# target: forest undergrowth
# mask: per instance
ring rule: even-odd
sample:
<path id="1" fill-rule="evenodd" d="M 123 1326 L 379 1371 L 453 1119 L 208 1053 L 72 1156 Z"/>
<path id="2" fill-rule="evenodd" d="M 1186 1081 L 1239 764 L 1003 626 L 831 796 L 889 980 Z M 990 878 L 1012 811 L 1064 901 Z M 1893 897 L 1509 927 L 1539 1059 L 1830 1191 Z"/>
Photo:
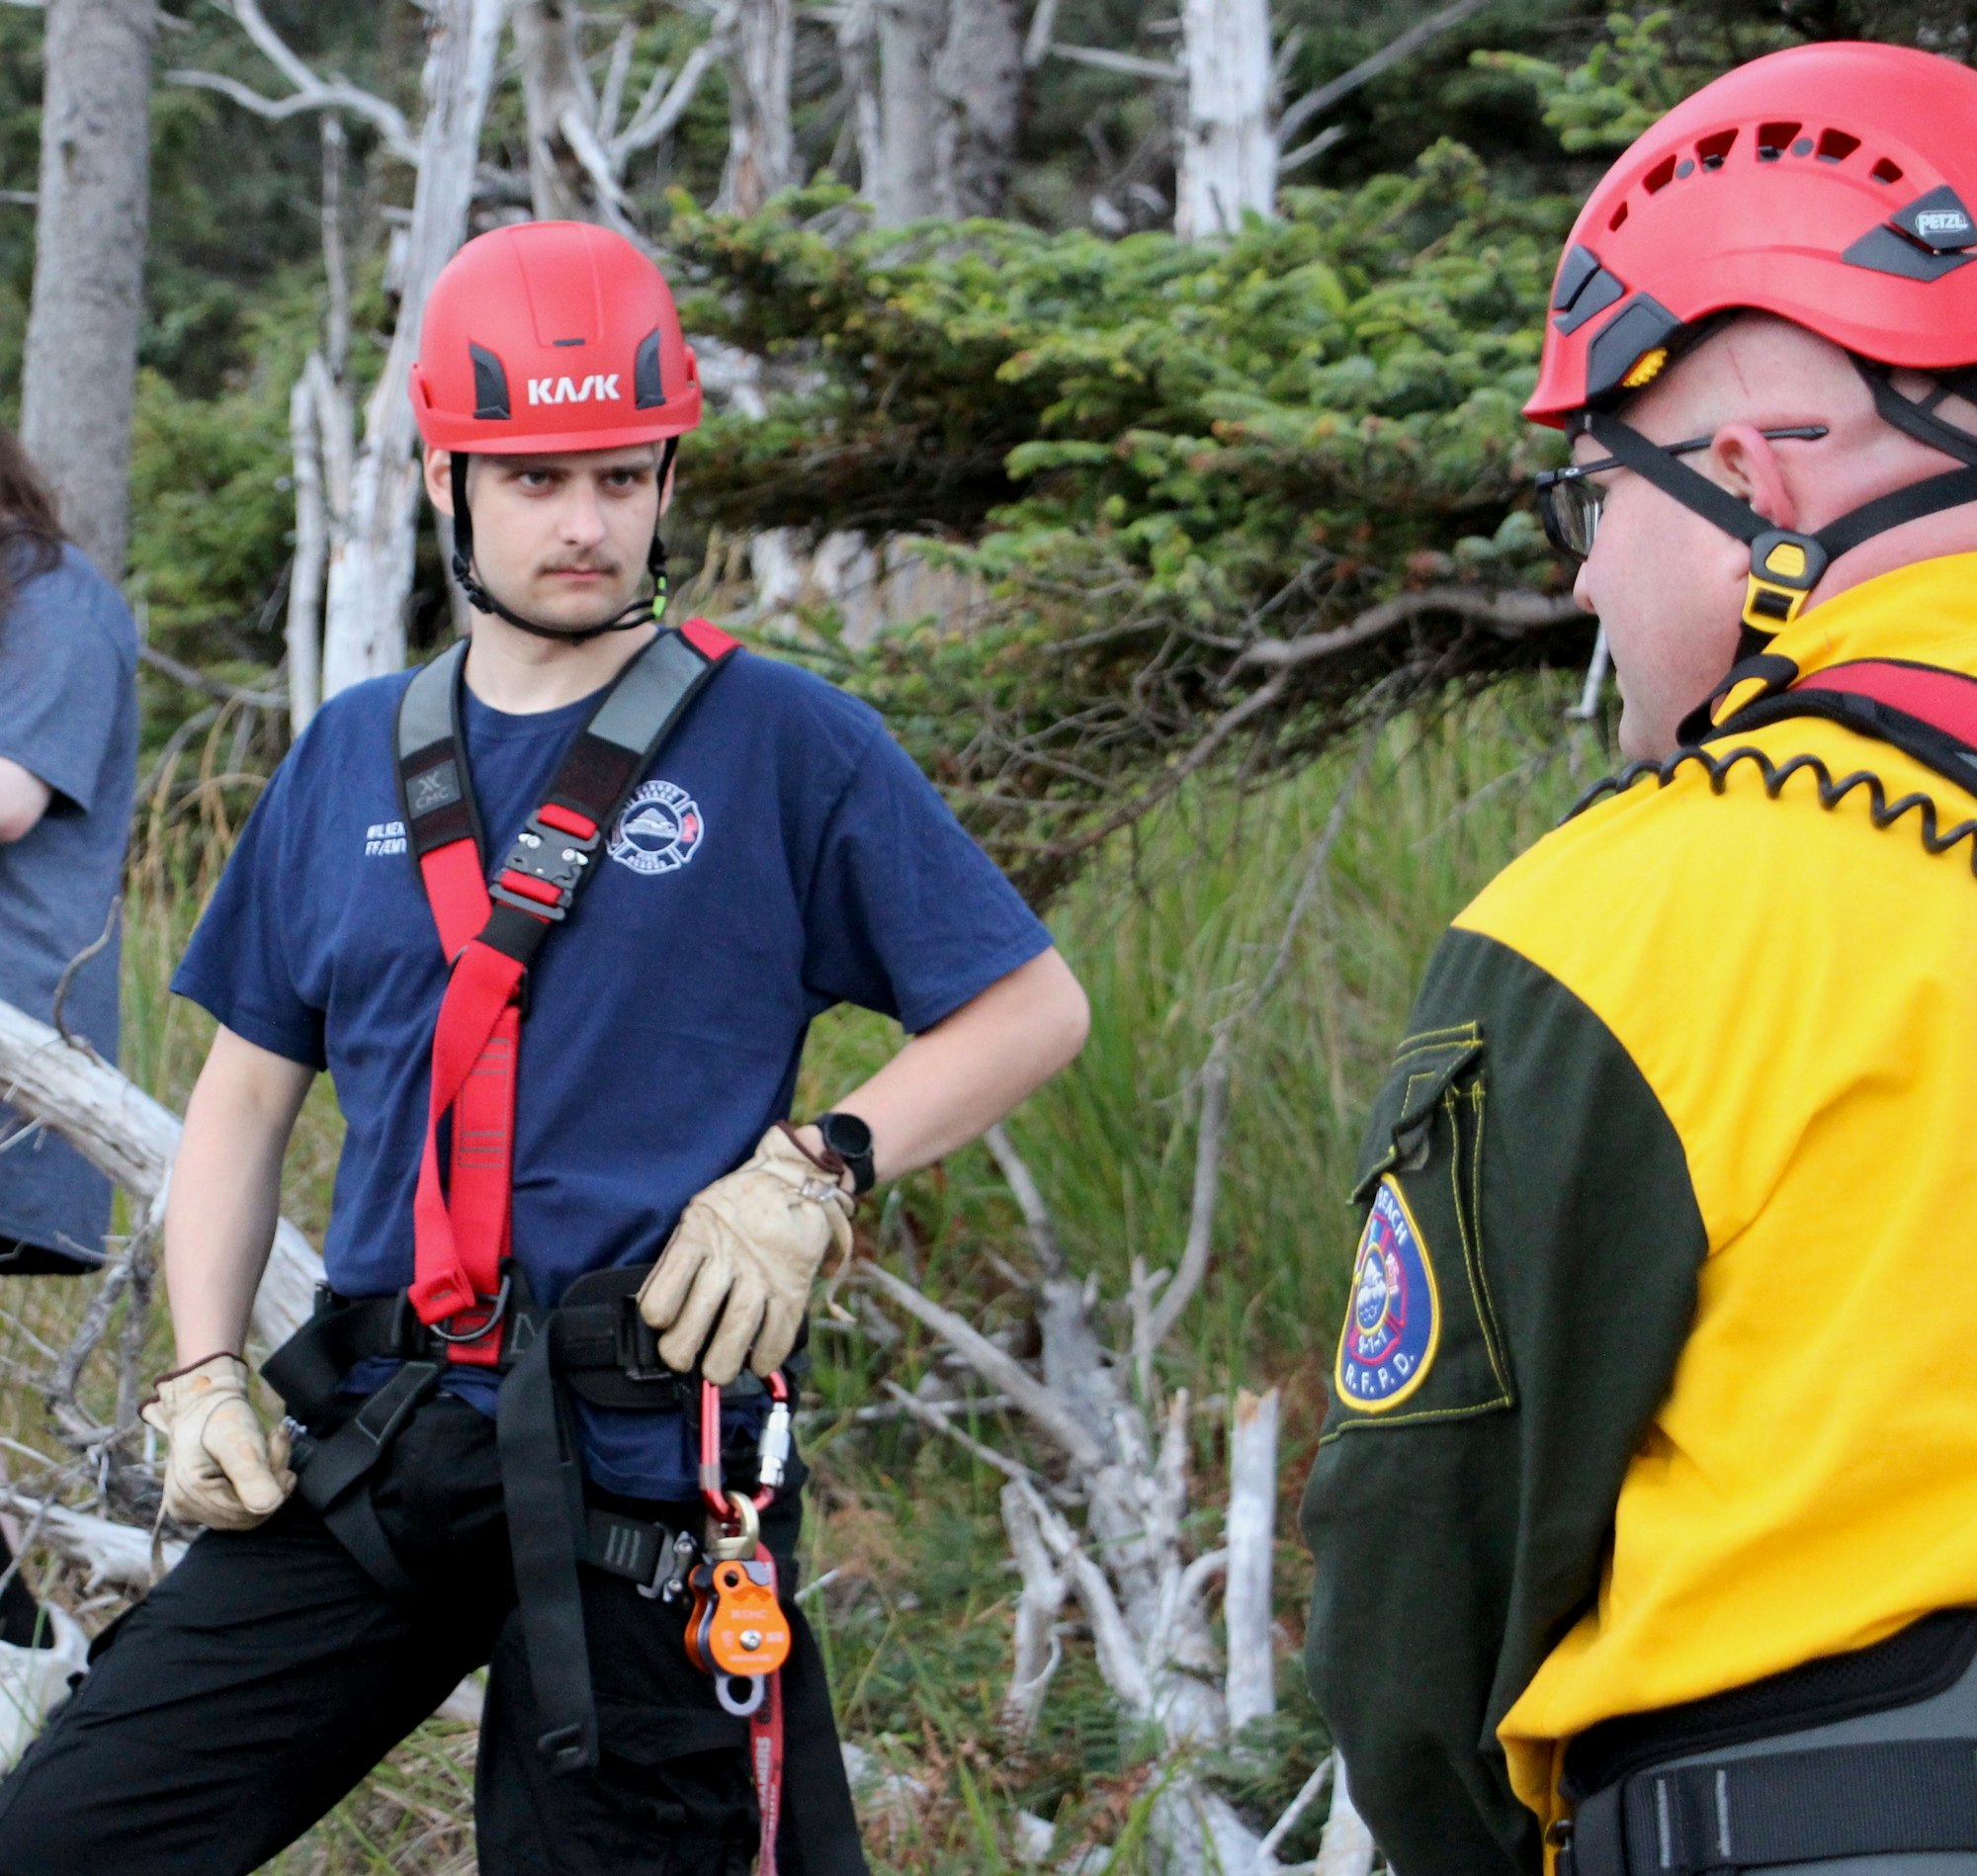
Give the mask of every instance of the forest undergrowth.
<path id="1" fill-rule="evenodd" d="M 1190 1087 L 1220 1022 L 1248 1006 L 1278 952 L 1294 897 L 1344 790 L 1334 840 L 1274 990 L 1240 1021 L 1213 1271 L 1161 1359 L 1197 1401 L 1194 1498 L 1202 1548 L 1212 1543 L 1226 1487 L 1221 1410 L 1238 1387 L 1284 1391 L 1276 1581 L 1279 1711 L 1206 1771 L 1227 1796 L 1267 1824 L 1298 1789 L 1327 1746 L 1299 1665 L 1308 1564 L 1296 1531 L 1297 1500 L 1316 1443 L 1353 1232 L 1345 1195 L 1360 1125 L 1438 929 L 1492 873 L 1550 826 L 1605 763 L 1595 731 L 1565 720 L 1577 679 L 1541 673 L 1430 716 L 1411 716 L 1246 799 L 1225 785 L 1190 787 L 1130 843 L 1116 842 L 1050 908 L 1051 927 L 1092 996 L 1094 1028 L 1081 1059 L 1013 1117 L 1009 1132 L 1037 1177 L 1071 1261 L 1116 1295 L 1134 1256 L 1170 1264 L 1186 1233 L 1195 1151 Z M 1075 1630 L 1032 1740 L 1017 1751 L 998 1733 L 1015 1586 L 996 1501 L 1000 1475 L 903 1416 L 875 1416 L 885 1380 L 952 1404 L 962 1393 L 926 1332 L 847 1284 L 848 1322 L 821 1314 L 802 1439 L 814 1473 L 802 1563 L 844 1735 L 866 1755 L 862 1805 L 875 1871 L 943 1876 L 1064 1864 L 1085 1846 L 1108 1845 L 1117 1876 L 1146 1868 L 1145 1821 L 1161 1772 L 1123 1724 Z M 167 981 L 258 785 L 234 771 L 223 721 L 139 818 L 126 923 L 124 1066 L 138 1083 L 181 1112 L 211 1033 L 210 1018 L 168 994 Z M 860 1220 L 860 1247 L 1023 1353 L 1029 1248 L 1022 1221 L 987 1151 L 977 1147 L 889 1190 Z M 266 1868 L 283 1876 L 461 1876 L 472 1870 L 473 1729 L 437 1720 L 414 1736 L 307 1836 Z M 87 1302 L 89 1281 L 0 1281 L 0 1373 L 15 1382 L 46 1371 Z M 900 1039 L 880 1018 L 839 1010 L 812 1031 L 798 1105 L 813 1112 L 866 1074 Z M 326 1220 L 341 1124 L 326 1077 L 310 1096 L 288 1159 L 284 1210 L 318 1243 Z M 32 1388 L 0 1394 L 0 1431 L 15 1480 L 44 1479 L 33 1455 L 58 1451 Z M 36 1556 L 31 1573 L 94 1628 L 121 1606 Z M 161 1303 L 143 1354 L 146 1374 L 170 1363 Z M 991 1413 L 969 1423 L 989 1444 L 1018 1444 L 1018 1428 Z M 80 1397 L 114 1395 L 113 1363 L 97 1358 Z M 1286 1860 L 1315 1853 L 1316 1816 L 1282 1846 Z"/>

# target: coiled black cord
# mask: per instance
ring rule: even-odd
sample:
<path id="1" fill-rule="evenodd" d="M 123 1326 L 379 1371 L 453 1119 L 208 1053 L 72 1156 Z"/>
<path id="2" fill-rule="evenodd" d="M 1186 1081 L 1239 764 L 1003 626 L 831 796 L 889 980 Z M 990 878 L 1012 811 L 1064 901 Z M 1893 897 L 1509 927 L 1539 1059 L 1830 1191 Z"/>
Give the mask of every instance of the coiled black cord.
<path id="1" fill-rule="evenodd" d="M 1964 819 L 1946 832 L 1938 832 L 1938 805 L 1925 793 L 1913 792 L 1890 804 L 1882 779 L 1866 769 L 1855 770 L 1836 782 L 1829 767 L 1816 755 L 1800 754 L 1780 764 L 1760 748 L 1743 744 L 1719 756 L 1707 749 L 1687 746 L 1659 761 L 1651 758 L 1637 761 L 1591 787 L 1564 817 L 1569 821 L 1608 794 L 1619 795 L 1651 776 L 1666 788 L 1685 766 L 1693 764 L 1705 769 L 1712 793 L 1721 796 L 1736 765 L 1748 761 L 1759 768 L 1767 797 L 1775 802 L 1789 779 L 1803 771 L 1816 776 L 1819 804 L 1828 810 L 1837 810 L 1854 790 L 1866 790 L 1873 826 L 1884 830 L 1912 811 L 1917 813 L 1924 847 L 1932 856 L 1943 853 L 1963 841 L 1969 841 L 1971 873 L 1977 877 L 1977 818 Z"/>

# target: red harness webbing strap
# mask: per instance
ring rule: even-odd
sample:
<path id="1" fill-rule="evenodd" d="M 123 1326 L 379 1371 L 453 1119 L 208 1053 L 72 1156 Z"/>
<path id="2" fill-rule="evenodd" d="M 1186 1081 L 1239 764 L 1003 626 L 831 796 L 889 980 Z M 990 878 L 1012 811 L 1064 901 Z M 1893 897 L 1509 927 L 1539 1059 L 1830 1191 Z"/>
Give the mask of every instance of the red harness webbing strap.
<path id="1" fill-rule="evenodd" d="M 698 619 L 655 639 L 623 669 L 563 757 L 546 801 L 526 824 L 490 890 L 459 723 L 459 692 L 467 645 L 457 644 L 418 672 L 402 698 L 396 726 L 400 789 L 408 839 L 451 971 L 435 1029 L 426 1133 L 414 1200 L 415 1277 L 408 1294 L 420 1322 L 446 1329 L 452 1360 L 490 1367 L 500 1362 L 500 1336 L 494 1332 L 502 1263 L 509 1253 L 515 1097 L 522 992 L 528 966 L 544 934 L 568 915 L 606 829 L 710 674 L 738 646 L 727 634 Z M 451 1121 L 450 1176 L 441 1180 L 440 1136 Z"/>
<path id="2" fill-rule="evenodd" d="M 1800 695 L 1837 692 L 1864 697 L 1917 720 L 1957 742 L 1977 750 L 1977 680 L 1966 674 L 1937 667 L 1880 659 L 1844 662 L 1815 672 L 1787 693 Z"/>
<path id="3" fill-rule="evenodd" d="M 749 1759 L 758 1805 L 760 1828 L 756 1876 L 777 1876 L 776 1841 L 780 1825 L 784 1751 L 784 1726 L 782 1700 L 782 1673 L 780 1669 L 768 1675 L 762 1701 L 749 1720 Z"/>

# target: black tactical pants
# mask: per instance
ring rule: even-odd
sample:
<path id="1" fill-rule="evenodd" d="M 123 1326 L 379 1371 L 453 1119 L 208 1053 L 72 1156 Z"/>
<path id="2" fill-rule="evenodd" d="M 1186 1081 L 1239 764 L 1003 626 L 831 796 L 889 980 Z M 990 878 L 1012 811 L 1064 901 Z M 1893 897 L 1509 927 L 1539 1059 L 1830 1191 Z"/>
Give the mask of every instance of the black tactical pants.
<path id="1" fill-rule="evenodd" d="M 0 1876 L 245 1876 L 310 1827 L 473 1668 L 492 1663 L 475 1779 L 479 1868 L 490 1876 L 746 1876 L 758 1830 L 742 1723 L 720 1711 L 709 1680 L 686 1661 L 682 1606 L 642 1598 L 632 1582 L 584 1570 L 585 1619 L 604 1755 L 596 1771 L 554 1777 L 534 1744 L 541 1734 L 515 1605 L 492 1421 L 444 1395 L 422 1406 L 388 1452 L 375 1487 L 380 1519 L 420 1593 L 412 1605 L 387 1598 L 300 1499 L 253 1532 L 202 1534 L 183 1563 L 95 1645 L 90 1673 L 0 1790 Z M 866 1876 L 819 1658 L 808 1626 L 792 1607 L 795 1648 L 783 1678 L 787 1741 L 779 1866 L 786 1876 Z M 788 1597 L 800 1510 L 791 1491 L 763 1518 Z M 611 1502 L 656 1521 L 698 1526 L 696 1506 Z"/>

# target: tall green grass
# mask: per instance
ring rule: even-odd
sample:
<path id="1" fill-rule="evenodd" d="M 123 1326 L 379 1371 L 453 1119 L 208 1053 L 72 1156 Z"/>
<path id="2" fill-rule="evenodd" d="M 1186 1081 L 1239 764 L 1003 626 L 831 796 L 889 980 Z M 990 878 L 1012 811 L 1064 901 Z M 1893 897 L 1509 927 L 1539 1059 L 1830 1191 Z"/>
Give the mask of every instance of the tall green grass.
<path id="1" fill-rule="evenodd" d="M 1334 846 L 1274 991 L 1234 1031 L 1232 1099 L 1211 1274 L 1161 1361 L 1198 1401 L 1195 1488 L 1203 1543 L 1212 1542 L 1223 1487 L 1220 1407 L 1238 1386 L 1285 1390 L 1279 1567 L 1282 1714 L 1214 1773 L 1262 1819 L 1293 1793 L 1324 1744 L 1295 1662 L 1308 1578 L 1292 1517 L 1316 1435 L 1354 1224 L 1345 1201 L 1361 1122 L 1438 930 L 1489 876 L 1559 817 L 1598 756 L 1564 733 L 1565 683 L 1535 678 L 1382 732 L 1343 810 Z M 844 1733 L 906 1778 L 872 1815 L 874 1866 L 918 1875 L 1012 1869 L 1012 1814 L 1023 1809 L 1056 1823 L 1058 1858 L 1084 1843 L 1112 1843 L 1120 1876 L 1145 1866 L 1145 1818 L 1160 1772 L 1118 1721 L 1083 1644 L 1074 1639 L 1031 1747 L 1012 1754 L 996 1734 L 1012 1598 L 992 1470 L 903 1422 L 854 1422 L 888 1377 L 915 1387 L 940 1353 L 907 1323 L 894 1339 L 836 1325 L 820 1330 L 807 1444 L 815 1469 L 804 1561 L 808 1579 L 829 1578 L 806 1604 L 826 1651 Z M 1204 784 L 1078 879 L 1050 915 L 1056 937 L 1089 991 L 1095 1021 L 1084 1055 L 1010 1122 L 1074 1262 L 1116 1299 L 1133 1257 L 1170 1265 L 1185 1238 L 1194 1167 L 1195 1076 L 1221 1021 L 1249 1004 L 1270 967 L 1311 856 L 1362 752 L 1346 747 L 1293 779 L 1246 798 Z M 219 762 L 217 731 L 203 759 L 140 817 L 125 957 L 125 1066 L 140 1083 L 180 1108 L 212 1032 L 204 1014 L 167 996 L 167 980 L 254 793 Z M 893 1189 L 862 1225 L 865 1246 L 985 1326 L 1025 1333 L 1026 1235 L 986 1150 L 976 1147 Z M 287 1876 L 470 1870 L 473 1738 L 463 1727 L 427 1726 L 302 1841 L 268 1867 Z M 800 1105 L 817 1110 L 871 1071 L 900 1039 L 880 1018 L 840 1010 L 816 1026 L 804 1066 Z M 325 1082 L 306 1106 L 286 1170 L 285 1208 L 312 1236 L 323 1229 L 341 1126 Z M 19 1332 L 59 1347 L 83 1286 L 0 1283 L 0 1311 Z M 47 1438 L 19 1388 L 9 1430 L 29 1444 Z M 1021 1444 L 1021 1429 L 988 1415 L 980 1437 Z M 17 1379 L 37 1358 L 23 1341 Z"/>

